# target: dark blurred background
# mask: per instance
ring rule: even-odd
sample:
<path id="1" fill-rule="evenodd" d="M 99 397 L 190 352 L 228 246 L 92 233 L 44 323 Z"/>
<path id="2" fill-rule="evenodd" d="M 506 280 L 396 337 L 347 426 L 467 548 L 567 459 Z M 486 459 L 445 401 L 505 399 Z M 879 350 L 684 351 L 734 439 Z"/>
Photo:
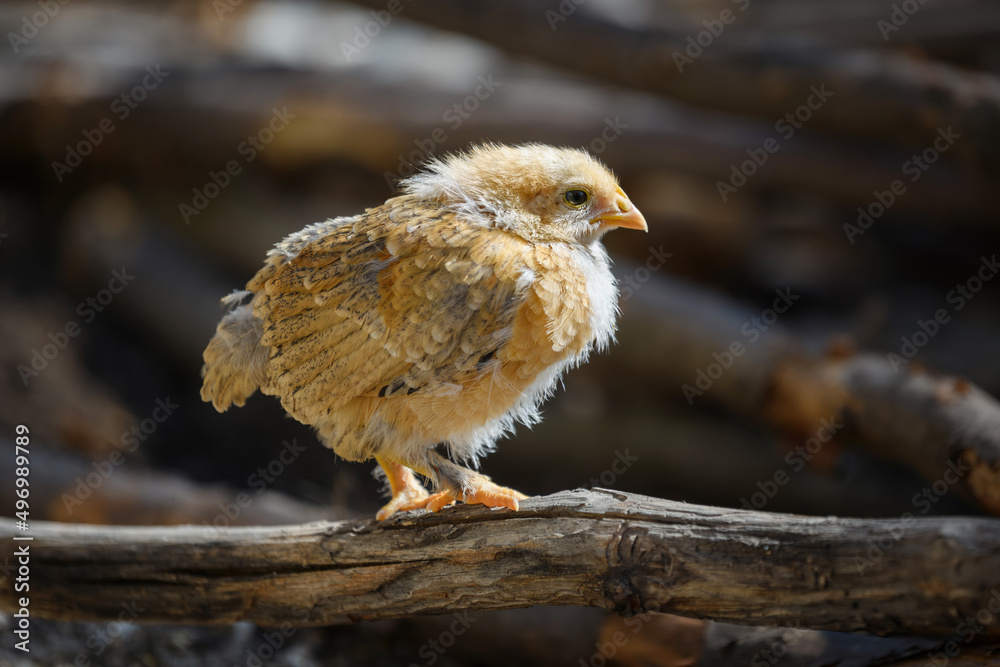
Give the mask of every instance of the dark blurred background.
<path id="1" fill-rule="evenodd" d="M 934 479 L 851 443 L 849 422 L 835 440 L 814 442 L 804 469 L 787 457 L 823 429 L 782 429 L 767 413 L 769 363 L 788 352 L 820 358 L 832 348 L 898 355 L 905 375 L 918 364 L 1000 395 L 1000 281 L 990 281 L 989 260 L 1000 246 L 996 184 L 1000 161 L 1000 6 L 990 2 L 832 2 L 824 0 L 460 2 L 104 2 L 43 0 L 0 4 L 0 353 L 0 442 L 11 442 L 16 424 L 27 424 L 33 436 L 32 518 L 92 523 L 233 525 L 372 516 L 384 499 L 368 465 L 340 461 L 272 398 L 257 395 L 243 408 L 220 414 L 199 399 L 201 354 L 221 314 L 218 299 L 247 282 L 275 241 L 309 223 L 378 205 L 427 158 L 483 141 L 540 142 L 588 148 L 613 169 L 650 224 L 648 236 L 622 231 L 606 237 L 624 292 L 619 345 L 571 373 L 534 430 L 519 428 L 482 466 L 496 481 L 534 495 L 596 485 L 697 503 L 822 515 L 893 516 L 921 509 L 913 498 Z M 314 638 L 316 642 L 348 642 L 345 664 L 377 664 L 357 655 L 373 642 L 389 645 L 378 664 L 427 664 L 416 652 L 425 638 L 419 620 Z M 981 505 L 957 492 L 937 495 L 929 513 L 982 513 Z M 50 634 L 76 637 L 49 659 L 70 661 L 87 625 L 49 624 Z M 442 662 L 503 664 L 504 657 L 470 656 L 468 648 L 442 657 Z M 125 636 L 111 647 L 121 655 L 162 645 L 143 634 L 141 650 Z M 205 651 L 240 638 L 234 634 L 191 639 Z M 720 363 L 721 378 L 706 389 L 695 383 Z M 747 354 L 724 361 L 731 343 L 742 343 Z M 591 640 L 567 629 L 565 645 Z M 563 619 L 551 627 L 585 627 Z"/>

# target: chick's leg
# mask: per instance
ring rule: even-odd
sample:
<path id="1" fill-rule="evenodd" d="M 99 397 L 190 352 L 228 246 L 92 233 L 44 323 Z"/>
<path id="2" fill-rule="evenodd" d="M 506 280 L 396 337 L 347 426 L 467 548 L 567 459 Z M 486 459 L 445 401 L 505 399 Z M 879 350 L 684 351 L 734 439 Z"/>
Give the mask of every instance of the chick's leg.
<path id="1" fill-rule="evenodd" d="M 415 477 L 413 471 L 400 463 L 383 458 L 377 457 L 376 460 L 385 472 L 390 485 L 392 496 L 391 500 L 379 510 L 376 516 L 377 520 L 385 520 L 397 511 L 405 511 L 422 508 L 426 506 L 430 498 L 429 494 L 420 482 Z"/>
<path id="2" fill-rule="evenodd" d="M 488 507 L 504 507 L 517 511 L 519 507 L 518 500 L 525 500 L 528 496 L 512 489 L 495 484 L 488 477 L 453 463 L 436 452 L 430 451 L 428 464 L 433 474 L 428 476 L 434 479 L 443 490 L 430 496 L 425 506 L 429 511 L 436 512 L 457 500 L 469 504 L 482 504 Z"/>

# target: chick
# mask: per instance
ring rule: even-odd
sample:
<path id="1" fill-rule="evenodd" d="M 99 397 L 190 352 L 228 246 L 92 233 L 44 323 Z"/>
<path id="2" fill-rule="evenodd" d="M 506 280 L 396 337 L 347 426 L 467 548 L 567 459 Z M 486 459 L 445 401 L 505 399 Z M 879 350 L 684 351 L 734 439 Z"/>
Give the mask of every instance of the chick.
<path id="1" fill-rule="evenodd" d="M 512 146 L 487 144 L 429 163 L 424 171 L 402 182 L 402 194 L 364 213 L 313 224 L 279 242 L 245 289 L 222 299 L 229 308 L 204 353 L 202 398 L 220 411 L 243 404 L 257 390 L 278 397 L 289 415 L 316 428 L 322 441 L 348 461 L 376 460 L 387 476 L 393 497 L 376 515 L 383 520 L 398 511 L 425 508 L 434 512 L 455 501 L 516 509 L 523 496 L 456 462 L 478 467 L 478 459 L 518 422 L 529 425 L 540 420 L 539 404 L 551 394 L 560 375 L 613 341 L 618 293 L 600 237 L 613 227 L 647 230 L 646 222 L 608 169 L 584 151 L 533 144 Z M 430 495 L 413 472 L 431 480 L 437 492 Z"/>

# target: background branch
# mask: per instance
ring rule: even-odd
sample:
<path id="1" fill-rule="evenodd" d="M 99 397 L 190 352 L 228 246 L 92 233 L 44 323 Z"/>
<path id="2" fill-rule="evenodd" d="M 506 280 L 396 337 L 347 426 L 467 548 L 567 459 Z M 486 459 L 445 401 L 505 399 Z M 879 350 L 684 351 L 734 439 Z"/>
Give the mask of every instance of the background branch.
<path id="1" fill-rule="evenodd" d="M 566 3 L 523 0 L 469 4 L 456 0 L 435 0 L 406 6 L 405 17 L 440 28 L 457 31 L 495 45 L 508 52 L 637 89 L 657 93 L 703 107 L 761 117 L 772 122 L 804 103 L 812 87 L 826 84 L 834 94 L 824 112 L 815 116 L 814 125 L 841 136 L 893 139 L 904 145 L 928 145 L 939 126 L 951 126 L 970 141 L 957 150 L 993 172 L 998 148 L 995 129 L 1000 119 L 1000 81 L 995 77 L 888 51 L 826 46 L 822 42 L 772 34 L 729 34 L 693 51 L 687 41 L 706 28 L 698 22 L 674 30 L 619 26 L 583 9 L 566 14 Z M 741 14 L 736 5 L 728 9 L 733 27 L 720 26 L 729 33 L 739 32 Z M 380 0 L 351 0 L 368 7 L 385 9 Z M 581 49 L 580 44 L 599 44 L 601 48 Z"/>
<path id="2" fill-rule="evenodd" d="M 697 390 L 690 402 L 712 402 L 776 428 L 798 443 L 815 435 L 825 421 L 840 420 L 843 428 L 834 433 L 838 443 L 852 442 L 878 457 L 903 463 L 933 483 L 950 471 L 949 461 L 958 464 L 959 481 L 953 485 L 991 513 L 1000 514 L 1000 402 L 964 378 L 928 373 L 921 365 L 899 358 L 895 366 L 884 353 L 856 353 L 850 345 L 834 343 L 825 354 L 810 354 L 805 343 L 779 324 L 773 324 L 752 343 L 740 331 L 758 313 L 710 291 L 675 279 L 655 275 L 625 304 L 616 364 L 627 363 L 634 375 L 676 387 L 677 392 Z M 719 364 L 715 355 L 726 353 L 735 342 L 745 350 L 706 389 L 692 370 Z M 671 355 L 656 355 L 651 348 L 673 350 Z"/>

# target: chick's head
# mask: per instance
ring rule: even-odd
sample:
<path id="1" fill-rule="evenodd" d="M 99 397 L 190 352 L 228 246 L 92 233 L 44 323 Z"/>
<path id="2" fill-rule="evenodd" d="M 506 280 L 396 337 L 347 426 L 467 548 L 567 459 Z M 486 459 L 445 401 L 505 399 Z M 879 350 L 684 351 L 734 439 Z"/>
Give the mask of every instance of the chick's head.
<path id="1" fill-rule="evenodd" d="M 472 223 L 504 230 L 532 243 L 551 243 L 556 242 L 586 244 L 599 240 L 604 233 L 616 227 L 647 230 L 645 219 L 621 189 L 613 173 L 585 151 L 534 144 L 512 146 L 484 144 L 465 152 L 432 161 L 424 172 L 406 180 L 403 185 L 405 193 L 437 201 L 444 206 L 460 213 Z"/>

